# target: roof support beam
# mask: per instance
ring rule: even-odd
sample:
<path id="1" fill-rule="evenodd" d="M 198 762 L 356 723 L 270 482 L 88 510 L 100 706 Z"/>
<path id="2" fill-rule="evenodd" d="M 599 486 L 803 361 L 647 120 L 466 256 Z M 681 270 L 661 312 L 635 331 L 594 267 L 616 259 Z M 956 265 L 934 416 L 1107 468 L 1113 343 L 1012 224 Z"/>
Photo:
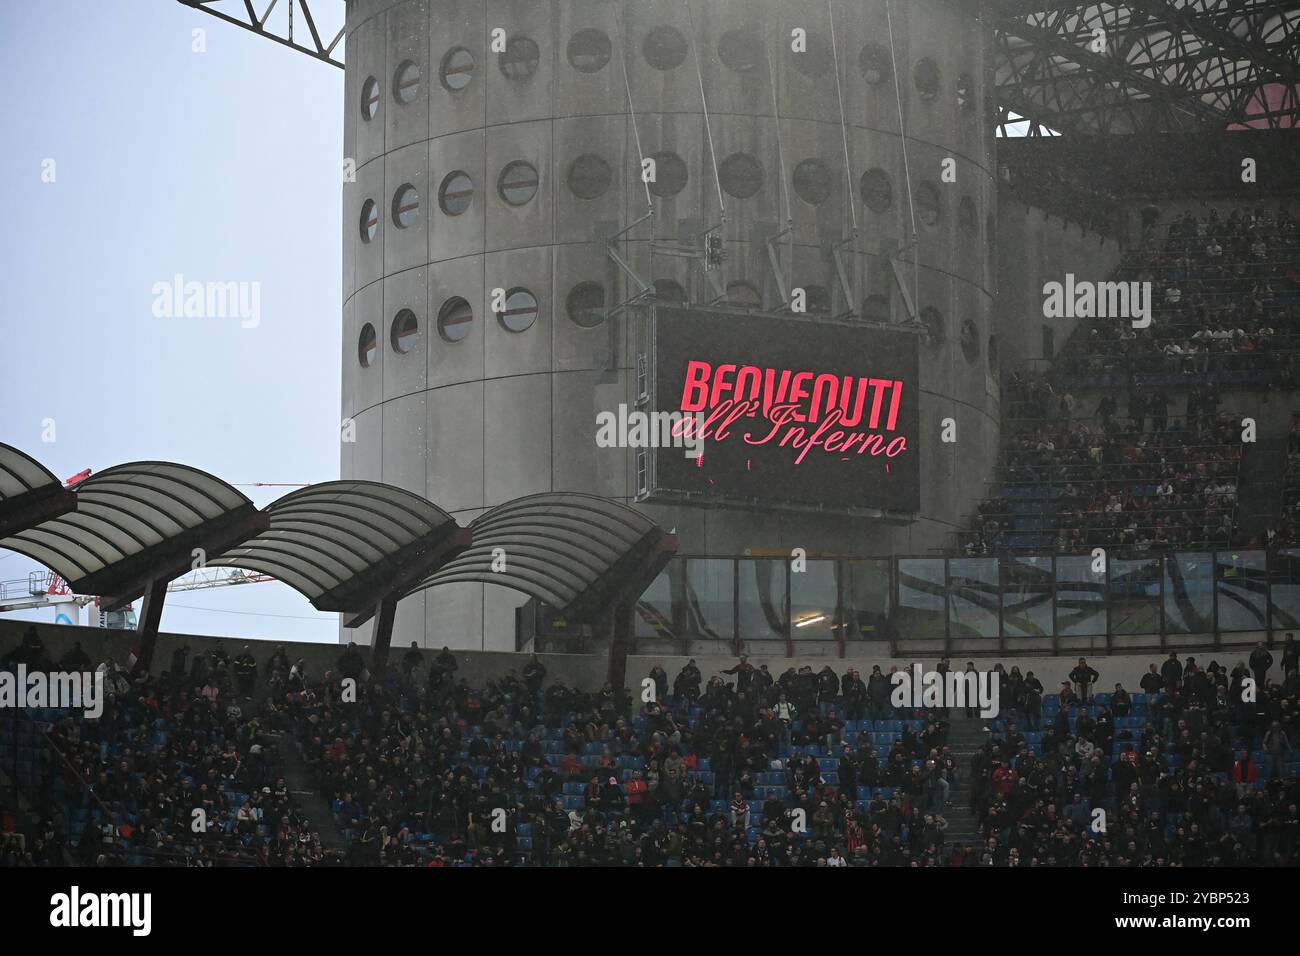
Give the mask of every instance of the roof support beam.
<path id="1" fill-rule="evenodd" d="M 134 670 L 146 673 L 150 670 L 158 633 L 161 625 L 161 617 L 166 595 L 168 580 L 156 580 L 149 583 L 144 594 L 144 599 L 136 630 L 139 640 L 139 652 Z"/>
<path id="2" fill-rule="evenodd" d="M 380 599 L 371 612 L 374 616 L 375 622 L 371 637 L 372 657 L 371 667 L 372 679 L 382 680 L 385 671 L 390 648 L 396 608 L 400 595 L 396 593 L 389 593 Z"/>
<path id="3" fill-rule="evenodd" d="M 56 484 L 48 484 L 0 501 L 0 539 L 36 526 L 47 520 L 59 517 L 76 509 L 76 494 Z"/>
<path id="4" fill-rule="evenodd" d="M 1166 0 L 1127 0 L 1132 8 L 1142 10 L 1171 28 L 1171 33 L 1192 34 L 1225 56 L 1235 60 L 1249 62 L 1257 77 L 1259 87 L 1269 82 L 1276 82 L 1293 88 L 1300 83 L 1300 68 L 1295 63 L 1274 55 L 1266 43 L 1249 44 L 1204 16 L 1192 16 L 1174 7 Z M 1233 105 L 1233 114 L 1240 114 L 1247 100 L 1258 91 L 1248 87 L 1237 91 L 1239 95 Z"/>
<path id="5" fill-rule="evenodd" d="M 266 530 L 269 526 L 269 516 L 250 505 L 242 506 L 220 517 L 206 522 L 91 574 L 68 583 L 77 593 L 107 596 L 100 606 L 107 611 L 116 610 L 130 603 L 160 580 L 165 584 L 205 563 L 207 558 L 213 558 Z M 200 552 L 200 564 L 196 565 L 195 550 Z"/>
<path id="6" fill-rule="evenodd" d="M 311 603 L 319 610 L 345 612 L 343 627 L 357 628 L 375 615 L 385 600 L 391 598 L 394 606 L 410 587 L 468 549 L 472 541 L 471 531 L 449 522 L 431 534 L 419 539 L 340 587 L 324 594 Z"/>
<path id="7" fill-rule="evenodd" d="M 1217 127 L 1223 126 L 1228 118 L 1203 102 L 1194 94 L 1132 70 L 1128 65 L 1110 56 L 1092 52 L 1087 47 L 1066 39 L 1055 32 L 1018 19 L 1005 19 L 998 26 L 1003 33 L 1017 36 L 1034 44 L 1039 50 L 1064 57 L 1089 69 L 1099 76 L 1115 81 L 1123 88 L 1135 89 L 1146 93 L 1161 103 L 1191 114 L 1203 123 Z"/>
<path id="8" fill-rule="evenodd" d="M 252 6 L 251 0 L 244 0 L 244 18 L 231 15 L 210 5 L 221 0 L 177 0 L 183 5 L 210 15 L 339 68 L 345 67 L 342 60 L 335 58 L 334 52 L 345 35 L 345 27 L 341 28 L 328 45 L 322 42 L 310 8 L 310 0 L 289 0 L 289 24 L 287 32 L 282 36 L 267 28 L 267 22 L 279 0 L 271 0 L 264 14 L 259 17 Z M 294 41 L 292 15 L 294 2 L 298 4 L 302 11 L 312 37 L 311 46 Z"/>

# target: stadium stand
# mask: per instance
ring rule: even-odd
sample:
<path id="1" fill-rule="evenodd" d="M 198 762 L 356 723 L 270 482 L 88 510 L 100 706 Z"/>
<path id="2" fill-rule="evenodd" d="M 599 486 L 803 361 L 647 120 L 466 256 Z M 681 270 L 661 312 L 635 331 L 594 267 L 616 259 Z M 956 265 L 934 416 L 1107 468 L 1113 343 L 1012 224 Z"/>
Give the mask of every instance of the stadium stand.
<path id="1" fill-rule="evenodd" d="M 655 700 L 644 704 L 606 685 L 594 693 L 550 680 L 537 657 L 477 689 L 456 676 L 456 657 L 408 652 L 383 682 L 371 680 L 363 650 L 348 646 L 332 671 L 315 680 L 280 647 L 254 675 L 244 654 L 231 661 L 221 649 L 188 664 L 182 651 L 162 676 L 112 672 L 113 701 L 99 725 L 64 712 L 0 716 L 0 772 L 16 767 L 16 784 L 0 804 L 5 866 L 76 861 L 101 865 L 304 866 L 337 864 L 399 866 L 749 866 L 1288 865 L 1300 862 L 1299 654 L 1289 639 L 1276 663 L 1263 647 L 1231 668 L 1171 656 L 1131 689 L 1120 686 L 1082 702 L 1068 681 L 1053 695 L 1033 673 L 997 666 L 1002 712 L 989 722 L 973 711 L 891 707 L 888 673 L 878 665 L 868 677 L 805 665 L 774 675 L 745 661 L 707 679 L 691 664 L 671 679 L 661 667 L 650 672 Z M 6 667 L 41 659 L 39 635 L 0 658 Z M 1265 681 L 1255 706 L 1239 703 L 1242 679 L 1250 674 Z M 294 791 L 328 808 L 330 819 L 307 820 Z M 192 810 L 204 809 L 209 827 L 195 833 Z"/>
<path id="2" fill-rule="evenodd" d="M 1300 225 L 1282 202 L 1222 210 L 1212 205 L 1200 214 L 1184 209 L 1162 224 L 1157 206 L 1146 211 L 1143 239 L 1131 248 L 1113 281 L 1150 283 L 1154 302 L 1150 327 L 1135 329 L 1127 315 L 1083 321 L 1047 371 L 1038 374 L 1016 371 L 1008 375 L 1001 475 L 995 494 L 980 504 L 969 530 L 957 534 L 958 547 L 968 554 L 1037 550 L 1082 551 L 1097 547 L 1119 547 L 1140 551 L 1260 544 L 1257 526 L 1244 527 L 1237 517 L 1237 491 L 1242 454 L 1241 418 L 1220 408 L 1224 391 L 1295 389 L 1300 352 Z M 1128 395 L 1123 415 L 1116 394 Z"/>

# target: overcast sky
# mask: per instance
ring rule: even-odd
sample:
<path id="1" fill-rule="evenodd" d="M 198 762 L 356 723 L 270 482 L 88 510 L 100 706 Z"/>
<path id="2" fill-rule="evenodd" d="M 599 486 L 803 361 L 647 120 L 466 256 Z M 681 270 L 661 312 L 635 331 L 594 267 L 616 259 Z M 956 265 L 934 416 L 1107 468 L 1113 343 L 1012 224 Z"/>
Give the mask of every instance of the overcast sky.
<path id="1" fill-rule="evenodd" d="M 0 103 L 0 184 L 9 225 L 0 236 L 0 356 L 0 439 L 36 457 L 61 478 L 135 460 L 168 459 L 203 468 L 232 483 L 325 481 L 339 477 L 342 71 L 169 0 L 43 0 L 0 3 L 0 74 L 9 93 Z M 171 595 L 164 611 L 163 630 L 276 639 L 336 641 L 337 616 L 316 613 L 302 596 L 279 584 L 258 584 Z M 258 317 L 157 317 L 154 288 L 180 274 L 186 282 L 238 282 L 249 297 L 258 283 Z M 24 557 L 0 550 L 0 581 L 21 578 L 38 565 Z M 292 489 L 241 488 L 259 507 Z M 206 30 L 206 53 L 193 51 L 195 28 Z M 42 441 L 46 419 L 54 420 L 54 442 Z M 16 616 L 54 621 L 51 610 Z M 55 182 L 41 181 L 52 159 Z"/>

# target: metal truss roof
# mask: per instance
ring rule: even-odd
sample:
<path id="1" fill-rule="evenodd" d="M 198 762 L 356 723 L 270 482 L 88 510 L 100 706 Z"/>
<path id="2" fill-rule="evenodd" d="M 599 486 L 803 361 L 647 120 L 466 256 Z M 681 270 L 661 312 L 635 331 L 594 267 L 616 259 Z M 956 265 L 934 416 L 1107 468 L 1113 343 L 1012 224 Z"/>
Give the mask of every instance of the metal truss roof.
<path id="1" fill-rule="evenodd" d="M 1058 0 L 988 0 L 983 16 L 994 19 L 998 135 L 1041 135 L 1053 133 L 1136 133 L 1243 128 L 1293 128 L 1300 114 L 1300 3 L 1295 0 L 1128 0 L 1111 3 L 1081 3 Z"/>
<path id="2" fill-rule="evenodd" d="M 999 136 L 1050 135 L 1057 133 L 1143 133 L 1243 127 L 1292 128 L 1300 113 L 1300 0 L 1126 0 L 1122 2 L 1084 3 L 1061 0 L 949 0 L 964 10 L 977 9 L 994 31 L 997 112 L 994 129 Z M 344 3 L 327 0 L 177 0 L 188 6 L 332 65 L 343 67 Z"/>

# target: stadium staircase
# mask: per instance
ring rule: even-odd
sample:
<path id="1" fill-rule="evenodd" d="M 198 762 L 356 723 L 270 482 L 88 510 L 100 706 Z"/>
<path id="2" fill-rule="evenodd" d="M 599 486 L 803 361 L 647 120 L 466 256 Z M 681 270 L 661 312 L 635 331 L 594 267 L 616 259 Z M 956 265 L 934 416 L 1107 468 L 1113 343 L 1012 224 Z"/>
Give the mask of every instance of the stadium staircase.
<path id="1" fill-rule="evenodd" d="M 967 718 L 962 710 L 954 709 L 950 711 L 948 742 L 958 766 L 958 780 L 950 794 L 951 807 L 945 810 L 943 815 L 948 825 L 944 833 L 945 843 L 973 846 L 981 842 L 978 821 L 971 807 L 971 765 L 974 754 L 987 740 L 986 721 L 979 717 Z"/>
<path id="2" fill-rule="evenodd" d="M 318 834 L 324 851 L 344 851 L 346 847 L 345 841 L 337 826 L 329 801 L 313 783 L 311 771 L 303 759 L 297 744 L 290 734 L 276 732 L 265 735 L 274 742 L 278 760 L 278 769 L 285 781 L 296 805 L 311 823 L 314 831 Z"/>
<path id="3" fill-rule="evenodd" d="M 1261 435 L 1255 443 L 1244 443 L 1239 467 L 1236 524 L 1239 532 L 1253 538 L 1262 537 L 1268 530 L 1278 530 L 1282 515 L 1287 466 L 1287 439 L 1283 437 L 1265 437 Z"/>

